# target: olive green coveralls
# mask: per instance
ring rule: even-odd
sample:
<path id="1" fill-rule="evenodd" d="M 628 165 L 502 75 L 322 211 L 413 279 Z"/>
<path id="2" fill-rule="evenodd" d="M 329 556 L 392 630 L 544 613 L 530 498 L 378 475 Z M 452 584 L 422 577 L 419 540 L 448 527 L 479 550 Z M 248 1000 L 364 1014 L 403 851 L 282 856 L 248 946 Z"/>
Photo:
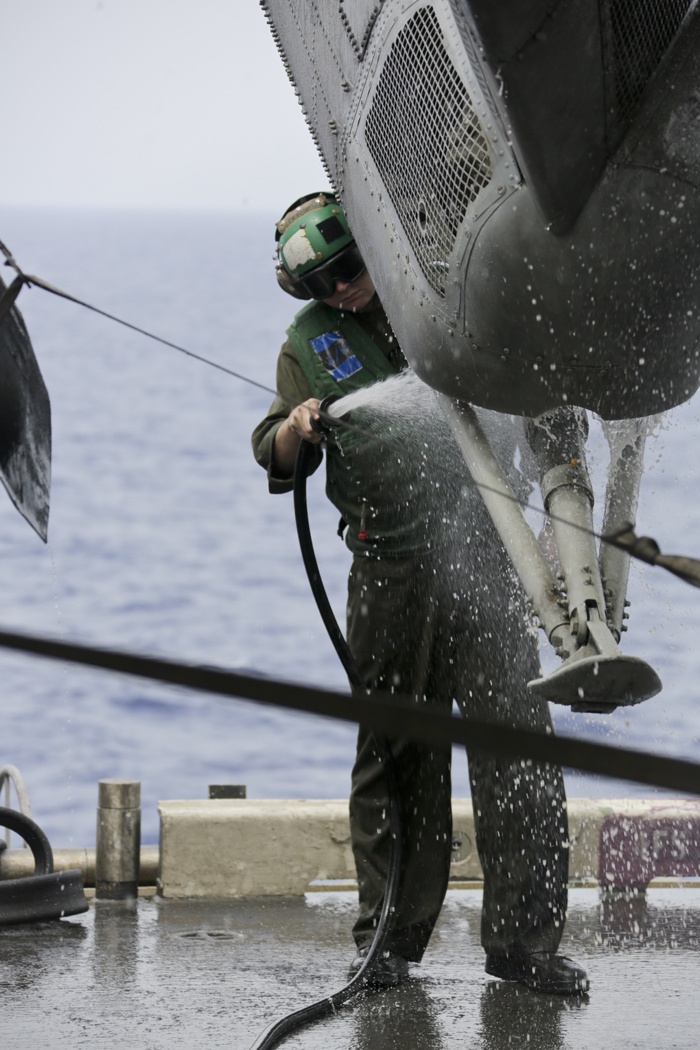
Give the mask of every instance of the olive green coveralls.
<path id="1" fill-rule="evenodd" d="M 450 712 L 455 701 L 465 716 L 552 732 L 548 705 L 529 694 L 525 683 L 539 674 L 536 647 L 523 600 L 501 542 L 457 452 L 449 470 L 463 475 L 445 505 L 418 497 L 435 481 L 436 462 L 431 456 L 433 429 L 426 430 L 423 454 L 406 456 L 406 441 L 380 420 L 362 433 L 364 417 L 360 412 L 351 416 L 357 430 L 329 438 L 327 448 L 327 492 L 348 525 L 346 541 L 354 556 L 348 584 L 347 640 L 362 677 L 372 689 L 399 693 L 432 710 Z M 563 931 L 567 905 L 568 833 L 562 771 L 549 765 L 499 757 L 467 747 L 478 851 L 484 874 L 481 938 L 485 951 L 491 955 L 557 950 Z M 297 314 L 278 359 L 275 401 L 251 439 L 256 459 L 267 471 L 270 492 L 290 491 L 293 479 L 276 475 L 272 457 L 274 434 L 294 406 L 308 399 L 359 387 L 403 370 L 407 366 L 377 299 L 375 308 L 352 317 L 315 302 Z M 402 864 L 398 906 L 385 947 L 413 961 L 420 961 L 438 917 L 447 887 L 451 854 L 451 808 L 450 749 L 425 746 L 404 738 L 390 739 L 397 773 L 402 831 Z M 350 802 L 351 835 L 358 879 L 360 910 L 353 932 L 358 948 L 372 943 L 386 884 L 390 851 L 387 784 L 369 732 L 360 727 Z"/>

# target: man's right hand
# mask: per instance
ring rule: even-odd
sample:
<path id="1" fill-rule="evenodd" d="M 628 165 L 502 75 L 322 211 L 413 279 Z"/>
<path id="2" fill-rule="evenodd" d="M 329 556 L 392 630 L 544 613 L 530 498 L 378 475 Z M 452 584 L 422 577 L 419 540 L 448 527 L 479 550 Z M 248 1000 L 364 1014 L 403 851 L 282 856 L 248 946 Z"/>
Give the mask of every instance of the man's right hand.
<path id="1" fill-rule="evenodd" d="M 284 422 L 278 427 L 274 441 L 274 460 L 277 471 L 284 476 L 288 476 L 293 472 L 297 451 L 301 440 L 306 440 L 314 444 L 320 444 L 324 439 L 324 435 L 313 428 L 311 421 L 320 419 L 318 411 L 321 402 L 315 398 L 311 398 L 301 404 L 296 406 Z"/>
<path id="2" fill-rule="evenodd" d="M 312 426 L 312 420 L 319 420 L 319 413 L 320 401 L 315 398 L 311 398 L 295 408 L 287 419 L 286 424 L 290 431 L 299 438 L 315 444 L 323 441 L 324 435 Z"/>

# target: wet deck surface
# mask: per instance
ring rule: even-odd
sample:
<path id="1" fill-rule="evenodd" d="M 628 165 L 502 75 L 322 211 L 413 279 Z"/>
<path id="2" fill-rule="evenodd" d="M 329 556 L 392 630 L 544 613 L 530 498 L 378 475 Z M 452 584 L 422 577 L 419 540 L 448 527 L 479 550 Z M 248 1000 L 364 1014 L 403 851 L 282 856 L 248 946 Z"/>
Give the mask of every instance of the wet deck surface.
<path id="1" fill-rule="evenodd" d="M 177 1048 L 247 1050 L 271 1022 L 340 988 L 352 953 L 349 932 L 356 904 L 353 893 L 312 893 L 303 898 L 262 898 L 230 901 L 172 902 L 143 898 L 128 905 L 96 902 L 85 915 L 55 922 L 4 928 L 0 933 L 0 979 L 2 994 L 0 1032 L 11 1047 L 89 1048 L 93 1050 L 156 1050 Z M 293 1033 L 281 1045 L 290 1050 L 586 1050 L 641 1048 L 696 1050 L 700 1040 L 700 888 L 651 889 L 645 898 L 602 905 L 597 889 L 571 890 L 569 920 L 562 950 L 587 968 L 591 982 L 590 995 L 579 1000 L 541 995 L 486 977 L 479 939 L 480 890 L 451 891 L 427 955 L 412 980 L 399 989 L 358 998 L 333 1016 Z"/>

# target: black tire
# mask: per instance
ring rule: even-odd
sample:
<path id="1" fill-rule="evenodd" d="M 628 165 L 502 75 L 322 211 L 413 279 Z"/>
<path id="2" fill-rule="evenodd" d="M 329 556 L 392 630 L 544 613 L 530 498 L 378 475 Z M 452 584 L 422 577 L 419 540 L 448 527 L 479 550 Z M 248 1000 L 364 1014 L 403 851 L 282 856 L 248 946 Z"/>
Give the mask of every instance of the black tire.
<path id="1" fill-rule="evenodd" d="M 0 807 L 0 827 L 5 827 L 21 836 L 31 849 L 35 863 L 34 875 L 22 878 L 0 881 L 0 926 L 19 923 L 53 920 L 84 912 L 89 908 L 84 893 L 82 872 L 78 869 L 57 872 L 53 871 L 53 853 L 48 838 L 34 821 L 15 810 Z"/>
<path id="2" fill-rule="evenodd" d="M 0 882 L 0 927 L 23 923 L 55 920 L 87 911 L 89 906 L 84 893 L 82 872 L 77 868 L 38 876 L 31 876 Z"/>

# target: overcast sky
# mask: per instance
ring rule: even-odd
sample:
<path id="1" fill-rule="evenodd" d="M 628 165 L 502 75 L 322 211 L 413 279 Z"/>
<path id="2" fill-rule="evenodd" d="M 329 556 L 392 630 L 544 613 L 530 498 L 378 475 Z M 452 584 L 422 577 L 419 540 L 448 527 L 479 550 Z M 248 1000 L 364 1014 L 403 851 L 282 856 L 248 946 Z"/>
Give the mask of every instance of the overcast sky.
<path id="1" fill-rule="evenodd" d="M 303 192 L 327 185 L 326 177 L 257 0 L 4 0 L 0 17 L 0 67 L 2 71 L 0 204 L 212 209 L 265 208 L 266 197 L 275 211 Z"/>

